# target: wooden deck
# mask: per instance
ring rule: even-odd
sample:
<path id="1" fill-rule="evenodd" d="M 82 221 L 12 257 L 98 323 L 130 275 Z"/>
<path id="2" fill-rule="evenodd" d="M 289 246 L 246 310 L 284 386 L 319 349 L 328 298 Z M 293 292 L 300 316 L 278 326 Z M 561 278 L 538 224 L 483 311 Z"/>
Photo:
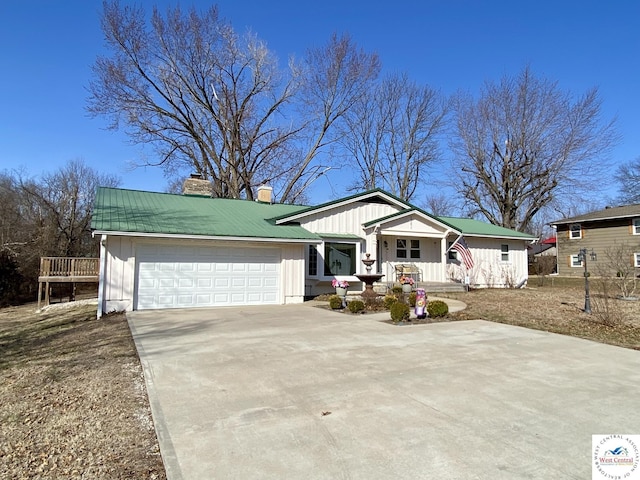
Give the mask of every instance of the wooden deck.
<path id="1" fill-rule="evenodd" d="M 99 258 L 69 257 L 41 257 L 39 277 L 38 278 L 38 309 L 40 308 L 43 285 L 45 289 L 45 305 L 49 305 L 50 299 L 50 283 L 72 283 L 75 288 L 75 283 L 97 283 L 99 280 Z"/>

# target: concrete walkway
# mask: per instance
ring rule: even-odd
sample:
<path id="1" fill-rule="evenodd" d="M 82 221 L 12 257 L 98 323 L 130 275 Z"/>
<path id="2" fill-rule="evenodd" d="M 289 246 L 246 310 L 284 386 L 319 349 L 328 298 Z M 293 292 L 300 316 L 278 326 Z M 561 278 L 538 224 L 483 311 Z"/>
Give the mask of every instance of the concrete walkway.
<path id="1" fill-rule="evenodd" d="M 637 393 L 640 382 L 640 353 L 584 340 L 483 321 L 470 321 L 397 327 L 383 322 L 375 315 L 349 316 L 306 305 L 131 312 L 128 318 L 144 368 L 153 414 L 169 479 L 506 479 L 583 479 L 591 477 L 591 434 L 640 433 L 640 404 Z"/>

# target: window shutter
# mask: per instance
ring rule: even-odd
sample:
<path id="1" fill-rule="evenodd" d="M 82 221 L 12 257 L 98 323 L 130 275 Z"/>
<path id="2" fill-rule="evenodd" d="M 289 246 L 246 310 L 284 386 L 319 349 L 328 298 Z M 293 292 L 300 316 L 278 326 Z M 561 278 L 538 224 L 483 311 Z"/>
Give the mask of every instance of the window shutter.
<path id="1" fill-rule="evenodd" d="M 570 254 L 567 258 L 568 262 L 567 260 L 567 264 L 570 268 L 572 265 L 572 257 Z"/>
<path id="2" fill-rule="evenodd" d="M 566 238 L 569 239 L 571 238 L 570 235 L 571 230 L 570 227 L 566 230 Z"/>
<path id="3" fill-rule="evenodd" d="M 634 228 L 633 219 L 630 219 L 629 224 L 629 233 L 633 235 L 634 231 Z"/>
<path id="4" fill-rule="evenodd" d="M 585 238 L 586 236 L 586 230 L 585 228 L 581 226 L 580 231 L 581 238 Z"/>

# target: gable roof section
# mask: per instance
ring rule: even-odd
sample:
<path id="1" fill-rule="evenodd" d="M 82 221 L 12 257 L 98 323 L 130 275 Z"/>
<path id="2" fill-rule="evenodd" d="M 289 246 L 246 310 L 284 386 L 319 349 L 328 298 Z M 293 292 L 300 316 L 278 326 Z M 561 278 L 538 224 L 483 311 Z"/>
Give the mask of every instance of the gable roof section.
<path id="1" fill-rule="evenodd" d="M 437 224 L 446 228 L 457 230 L 454 226 L 447 223 L 439 218 L 429 214 L 418 207 L 411 206 L 411 208 L 407 208 L 381 218 L 375 219 L 364 223 L 364 227 L 370 227 L 379 224 L 383 224 L 389 221 L 399 219 L 403 217 L 417 213 L 424 218 L 425 217 Z"/>
<path id="2" fill-rule="evenodd" d="M 360 201 L 380 201 L 403 208 L 406 208 L 409 204 L 381 189 L 373 189 L 368 191 L 341 198 L 336 200 L 324 203 L 317 206 L 308 207 L 291 214 L 285 214 L 279 217 L 273 218 L 278 225 L 292 221 L 296 221 L 307 216 L 329 210 L 344 205 Z"/>
<path id="3" fill-rule="evenodd" d="M 284 215 L 290 215 L 307 207 L 292 205 L 259 203 L 245 200 L 215 198 L 198 196 L 191 196 L 100 187 L 97 191 L 92 219 L 91 228 L 99 233 L 140 234 L 149 234 L 175 236 L 192 236 L 295 240 L 319 240 L 318 236 L 295 224 L 277 226 L 271 218 Z"/>
<path id="4" fill-rule="evenodd" d="M 581 215 L 552 222 L 551 225 L 557 225 L 582 222 L 587 221 L 598 221 L 634 217 L 640 217 L 640 204 L 633 204 L 631 205 L 627 205 L 607 208 Z"/>
<path id="5" fill-rule="evenodd" d="M 499 238 L 512 239 L 533 240 L 537 237 L 503 227 L 468 218 L 448 217 L 438 217 L 442 221 L 452 226 L 466 236 L 488 237 Z"/>

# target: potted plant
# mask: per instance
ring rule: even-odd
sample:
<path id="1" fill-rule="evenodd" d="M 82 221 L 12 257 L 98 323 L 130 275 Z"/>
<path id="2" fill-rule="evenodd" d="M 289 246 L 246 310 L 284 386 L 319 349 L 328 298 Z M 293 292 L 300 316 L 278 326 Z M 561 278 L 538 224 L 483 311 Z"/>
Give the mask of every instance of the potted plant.
<path id="1" fill-rule="evenodd" d="M 402 286 L 403 293 L 410 293 L 412 290 L 413 285 L 415 284 L 415 280 L 411 277 L 406 276 L 402 276 L 399 280 Z"/>
<path id="2" fill-rule="evenodd" d="M 346 296 L 348 287 L 349 287 L 349 283 L 345 280 L 339 280 L 334 278 L 332 281 L 332 285 L 336 290 L 336 294 L 339 296 L 344 297 Z"/>

